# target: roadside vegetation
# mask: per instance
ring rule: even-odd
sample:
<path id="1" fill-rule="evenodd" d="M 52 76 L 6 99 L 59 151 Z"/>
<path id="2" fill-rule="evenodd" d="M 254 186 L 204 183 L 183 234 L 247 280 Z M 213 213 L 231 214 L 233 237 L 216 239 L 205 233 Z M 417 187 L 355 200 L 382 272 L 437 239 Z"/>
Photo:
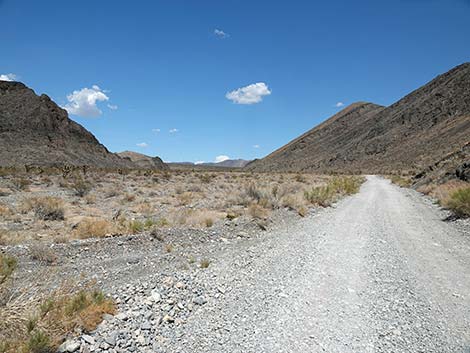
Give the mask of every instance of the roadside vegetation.
<path id="1" fill-rule="evenodd" d="M 412 184 L 411 177 L 408 176 L 396 175 L 397 174 L 389 176 L 389 178 L 391 181 L 393 183 L 401 187 L 410 187 Z"/>
<path id="2" fill-rule="evenodd" d="M 419 191 L 434 198 L 441 206 L 454 212 L 457 217 L 470 217 L 470 183 L 456 180 L 452 180 L 442 184 L 431 184 L 418 188 Z"/>
<path id="3" fill-rule="evenodd" d="M 350 176 L 337 176 L 330 179 L 325 185 L 312 188 L 304 193 L 305 198 L 309 203 L 325 207 L 329 206 L 343 196 L 350 195 L 358 192 L 361 186 L 364 181 L 364 177 Z"/>
<path id="4" fill-rule="evenodd" d="M 0 353 L 7 353 L 19 352 L 24 353 L 42 353 L 55 352 L 61 343 L 69 336 L 81 332 L 88 332 L 96 328 L 103 318 L 103 314 L 115 314 L 115 307 L 113 301 L 107 297 L 90 283 L 83 285 L 71 283 L 65 283 L 52 290 L 43 289 L 38 285 L 32 284 L 26 288 L 16 288 L 14 281 L 14 274 L 18 266 L 17 260 L 9 255 L 0 253 Z"/>
<path id="5" fill-rule="evenodd" d="M 312 207 L 325 207 L 345 195 L 357 192 L 362 180 L 355 176 L 331 176 L 295 173 L 251 173 L 240 171 L 204 171 L 196 170 L 164 171 L 140 171 L 72 170 L 56 171 L 28 169 L 28 172 L 2 169 L 0 173 L 0 245 L 16 244 L 34 240 L 61 242 L 70 240 L 140 233 L 158 228 L 209 228 L 221 226 L 228 221 L 254 222 L 265 230 L 274 211 L 285 208 L 305 217 Z"/>

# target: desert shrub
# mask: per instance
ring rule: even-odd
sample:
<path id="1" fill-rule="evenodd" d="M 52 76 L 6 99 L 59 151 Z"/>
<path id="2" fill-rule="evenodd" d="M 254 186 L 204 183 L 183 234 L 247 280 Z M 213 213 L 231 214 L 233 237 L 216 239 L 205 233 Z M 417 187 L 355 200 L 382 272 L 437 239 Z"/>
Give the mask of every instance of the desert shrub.
<path id="1" fill-rule="evenodd" d="M 83 197 L 90 192 L 92 188 L 92 184 L 89 182 L 81 178 L 77 178 L 70 184 L 70 188 L 73 190 L 75 195 L 81 197 Z"/>
<path id="2" fill-rule="evenodd" d="M 27 348 L 28 352 L 33 353 L 54 353 L 54 348 L 51 343 L 51 339 L 47 334 L 40 330 L 34 330 L 31 334 L 27 343 Z"/>
<path id="3" fill-rule="evenodd" d="M 205 226 L 209 228 L 213 226 L 214 222 L 214 219 L 210 217 L 206 217 L 204 220 L 204 222 Z"/>
<path id="4" fill-rule="evenodd" d="M 300 206 L 297 210 L 298 214 L 302 217 L 305 217 L 308 213 L 308 208 L 304 206 Z"/>
<path id="5" fill-rule="evenodd" d="M 144 231 L 145 227 L 143 222 L 139 220 L 133 220 L 129 222 L 129 229 L 130 233 L 135 234 L 139 233 Z"/>
<path id="6" fill-rule="evenodd" d="M 257 219 L 264 219 L 268 217 L 268 210 L 267 210 L 261 206 L 255 203 L 252 203 L 248 208 L 248 213 L 252 218 Z"/>
<path id="7" fill-rule="evenodd" d="M 23 177 L 18 177 L 20 178 L 13 178 L 11 181 L 11 183 L 16 190 L 21 191 L 25 191 L 29 190 L 29 187 L 31 183 L 30 180 Z"/>
<path id="8" fill-rule="evenodd" d="M 28 199 L 24 201 L 23 206 L 23 210 L 27 212 L 29 211 L 33 211 L 37 219 L 44 220 L 64 220 L 64 212 L 63 200 L 55 197 L 45 196 L 47 197 L 37 197 Z"/>
<path id="9" fill-rule="evenodd" d="M 470 216 L 470 186 L 456 191 L 451 194 L 450 198 L 445 202 L 444 206 L 450 209 L 455 212 L 459 216 L 463 217 Z"/>
<path id="10" fill-rule="evenodd" d="M 195 196 L 192 192 L 185 192 L 183 193 L 178 195 L 177 197 L 179 205 L 184 206 L 188 205 L 194 200 Z"/>
<path id="11" fill-rule="evenodd" d="M 325 207 L 329 206 L 334 200 L 334 195 L 333 189 L 327 186 L 320 186 L 318 187 L 314 187 L 310 190 L 304 192 L 304 196 L 307 201 L 312 204 L 315 204 L 320 206 Z"/>
<path id="12" fill-rule="evenodd" d="M 103 318 L 103 314 L 115 314 L 115 304 L 100 291 L 89 289 L 75 290 L 71 291 L 64 286 L 36 304 L 31 302 L 34 307 L 16 314 L 18 316 L 8 318 L 17 328 L 4 339 L 3 347 L 0 345 L 0 352 L 16 352 L 49 353 L 56 352 L 66 335 L 78 331 L 88 332 L 96 328 Z M 23 315 L 33 315 L 28 318 L 20 317 Z"/>
<path id="13" fill-rule="evenodd" d="M 109 221 L 105 219 L 95 218 L 84 218 L 78 225 L 74 233 L 80 238 L 103 237 L 108 234 L 112 233 L 114 229 L 113 225 Z"/>
<path id="14" fill-rule="evenodd" d="M 16 258 L 6 254 L 1 254 L 0 252 L 0 285 L 4 284 L 10 277 L 16 269 L 17 267 L 17 262 Z"/>
<path id="15" fill-rule="evenodd" d="M 155 226 L 160 227 L 166 227 L 170 225 L 170 223 L 166 218 L 162 217 L 163 218 L 160 218 L 155 222 L 154 223 Z"/>
<path id="16" fill-rule="evenodd" d="M 203 174 L 199 174 L 198 177 L 202 183 L 206 183 L 206 184 L 210 183 L 214 176 L 213 174 L 209 174 L 205 173 Z"/>
<path id="17" fill-rule="evenodd" d="M 346 195 L 350 195 L 358 192 L 360 187 L 364 180 L 362 177 L 350 176 L 345 176 L 339 177 L 335 176 L 328 181 L 326 186 L 322 186 L 314 187 L 310 190 L 304 192 L 304 196 L 307 201 L 313 204 L 320 205 L 318 206 L 326 207 L 330 205 L 334 202 L 340 197 Z"/>
<path id="18" fill-rule="evenodd" d="M 208 268 L 210 265 L 210 260 L 206 259 L 202 259 L 200 262 L 200 267 L 204 269 Z"/>
<path id="19" fill-rule="evenodd" d="M 43 244 L 34 244 L 29 247 L 30 257 L 34 260 L 48 264 L 51 264 L 57 261 L 57 256 L 53 250 L 49 247 Z"/>

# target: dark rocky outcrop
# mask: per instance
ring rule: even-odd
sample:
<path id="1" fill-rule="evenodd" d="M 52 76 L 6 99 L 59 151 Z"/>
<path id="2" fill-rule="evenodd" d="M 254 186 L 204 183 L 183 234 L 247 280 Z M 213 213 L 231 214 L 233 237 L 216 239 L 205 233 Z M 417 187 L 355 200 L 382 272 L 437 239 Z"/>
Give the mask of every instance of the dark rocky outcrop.
<path id="1" fill-rule="evenodd" d="M 251 163 L 245 168 L 255 171 L 293 171 L 375 173 L 388 173 L 400 171 L 417 172 L 423 170 L 462 148 L 469 141 L 470 131 L 470 62 L 461 65 L 438 77 L 390 106 L 385 108 L 369 103 L 355 103 L 293 141 L 262 159 Z M 452 174 L 458 166 L 453 165 Z"/>
<path id="2" fill-rule="evenodd" d="M 30 88 L 19 82 L 0 81 L 0 166 L 21 166 L 25 165 L 48 166 L 67 165 L 115 168 L 130 168 L 134 167 L 133 163 L 123 159 L 107 150 L 92 134 L 79 124 L 68 118 L 67 112 L 56 104 L 45 94 L 38 96 Z"/>
<path id="3" fill-rule="evenodd" d="M 117 154 L 122 158 L 126 159 L 134 163 L 138 168 L 145 169 L 149 169 L 166 170 L 170 168 L 158 157 L 153 157 L 143 154 L 131 151 L 124 151 Z"/>

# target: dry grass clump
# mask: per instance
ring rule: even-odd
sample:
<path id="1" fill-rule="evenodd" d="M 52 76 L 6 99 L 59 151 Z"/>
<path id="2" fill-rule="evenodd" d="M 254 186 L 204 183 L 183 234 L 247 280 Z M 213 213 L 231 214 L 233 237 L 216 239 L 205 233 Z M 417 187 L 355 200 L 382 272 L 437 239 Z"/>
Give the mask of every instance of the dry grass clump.
<path id="1" fill-rule="evenodd" d="M 470 216 L 470 183 L 458 180 L 452 180 L 445 183 L 437 185 L 435 184 L 430 184 L 422 186 L 418 189 L 418 191 L 430 196 L 437 200 L 438 203 L 442 206 L 453 211 L 458 217 L 466 217 Z"/>
<path id="2" fill-rule="evenodd" d="M 44 220 L 64 220 L 64 203 L 62 199 L 54 197 L 46 196 L 44 197 L 35 197 L 27 199 L 23 202 L 22 210 L 25 212 L 33 211 L 37 219 Z"/>
<path id="3" fill-rule="evenodd" d="M 13 257 L 6 254 L 4 254 L 0 253 L 0 285 L 2 285 L 8 281 L 15 270 L 16 270 L 17 266 L 17 260 Z"/>
<path id="4" fill-rule="evenodd" d="M 6 301 L 0 303 L 0 315 L 2 319 L 0 323 L 0 352 L 5 353 L 21 352 L 38 353 L 56 352 L 59 345 L 63 342 L 67 335 L 80 331 L 88 332 L 95 329 L 102 320 L 104 314 L 115 314 L 115 306 L 111 299 L 107 298 L 101 291 L 93 289 L 91 285 L 81 288 L 69 284 L 65 284 L 46 296 L 42 295 L 38 292 L 26 293 L 11 297 Z"/>
<path id="5" fill-rule="evenodd" d="M 75 235 L 79 238 L 86 239 L 84 238 L 99 237 L 103 237 L 111 233 L 115 230 L 115 226 L 108 220 L 99 218 L 90 217 L 88 218 L 84 218 L 78 225 L 75 230 Z"/>
<path id="6" fill-rule="evenodd" d="M 43 244 L 38 243 L 30 246 L 29 249 L 30 255 L 32 259 L 41 262 L 48 264 L 51 264 L 56 262 L 57 260 L 57 256 L 53 250 L 49 247 Z"/>
<path id="7" fill-rule="evenodd" d="M 190 209 L 177 210 L 174 214 L 173 214 L 169 223 L 175 226 L 180 226 L 203 227 L 212 227 L 217 220 L 225 218 L 226 214 L 222 212 L 218 211 L 203 209 L 196 210 Z"/>
<path id="8" fill-rule="evenodd" d="M 200 267 L 204 269 L 208 268 L 210 265 L 210 260 L 206 259 L 202 259 L 200 262 Z"/>
<path id="9" fill-rule="evenodd" d="M 459 189 L 453 192 L 448 199 L 443 202 L 443 206 L 453 211 L 457 216 L 462 217 L 466 217 L 470 216 L 470 186 L 465 188 Z"/>
<path id="10" fill-rule="evenodd" d="M 350 176 L 343 176 L 339 177 L 334 177 L 327 182 L 327 185 L 324 186 L 314 187 L 309 191 L 305 191 L 304 196 L 306 200 L 312 204 L 315 204 L 324 207 L 330 206 L 333 202 L 337 201 L 339 197 L 346 195 L 350 195 L 358 192 L 360 187 L 364 180 L 362 177 Z"/>
<path id="11" fill-rule="evenodd" d="M 410 177 L 409 176 L 393 175 L 390 177 L 391 182 L 401 187 L 407 187 L 411 186 L 412 182 Z"/>
<path id="12" fill-rule="evenodd" d="M 20 244 L 24 242 L 24 241 L 29 238 L 22 232 L 14 231 L 2 228 L 0 228 L 0 245 L 11 245 Z"/>

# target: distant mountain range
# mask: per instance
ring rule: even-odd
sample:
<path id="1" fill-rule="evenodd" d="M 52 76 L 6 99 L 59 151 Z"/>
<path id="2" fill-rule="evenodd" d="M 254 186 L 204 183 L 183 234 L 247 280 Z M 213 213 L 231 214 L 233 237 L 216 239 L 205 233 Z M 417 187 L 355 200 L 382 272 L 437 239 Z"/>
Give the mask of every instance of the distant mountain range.
<path id="1" fill-rule="evenodd" d="M 214 167 L 237 168 L 242 168 L 246 166 L 251 161 L 247 160 L 239 159 L 235 159 L 233 160 L 229 159 L 221 162 L 201 163 L 185 162 L 181 162 L 167 163 L 171 166 L 176 167 L 180 166 L 183 167 L 201 167 L 199 168 L 208 167 Z"/>
<path id="2" fill-rule="evenodd" d="M 470 138 L 470 63 L 465 63 L 436 78 L 388 107 L 362 102 L 352 104 L 314 128 L 263 158 L 249 163 L 245 168 L 251 171 L 263 172 L 270 171 L 284 171 L 362 173 L 378 174 L 399 171 L 421 172 L 431 169 L 441 160 L 441 165 L 446 165 L 446 173 L 455 174 L 457 169 L 470 168 L 470 158 L 468 146 Z M 458 156 L 449 160 L 447 156 Z"/>
<path id="3" fill-rule="evenodd" d="M 240 168 L 244 167 L 250 162 L 249 160 L 237 159 L 229 159 L 224 161 L 216 163 L 203 163 L 199 165 L 212 166 L 221 167 Z"/>
<path id="4" fill-rule="evenodd" d="M 243 168 L 248 171 L 263 172 L 295 172 L 380 174 L 406 171 L 416 174 L 421 178 L 444 178 L 457 175 L 462 179 L 470 179 L 470 63 L 465 63 L 436 78 L 388 107 L 366 102 L 360 102 L 352 104 L 317 126 L 262 159 L 250 161 L 239 159 L 213 163 L 194 164 L 190 162 L 171 163 L 171 168 Z M 92 134 L 79 124 L 69 119 L 67 112 L 56 104 L 46 95 L 37 96 L 30 88 L 19 82 L 0 81 L 0 166 L 13 166 L 36 165 L 44 166 L 70 164 L 112 168 L 164 169 L 169 168 L 161 159 L 130 151 L 126 151 L 116 154 L 109 152 Z"/>

